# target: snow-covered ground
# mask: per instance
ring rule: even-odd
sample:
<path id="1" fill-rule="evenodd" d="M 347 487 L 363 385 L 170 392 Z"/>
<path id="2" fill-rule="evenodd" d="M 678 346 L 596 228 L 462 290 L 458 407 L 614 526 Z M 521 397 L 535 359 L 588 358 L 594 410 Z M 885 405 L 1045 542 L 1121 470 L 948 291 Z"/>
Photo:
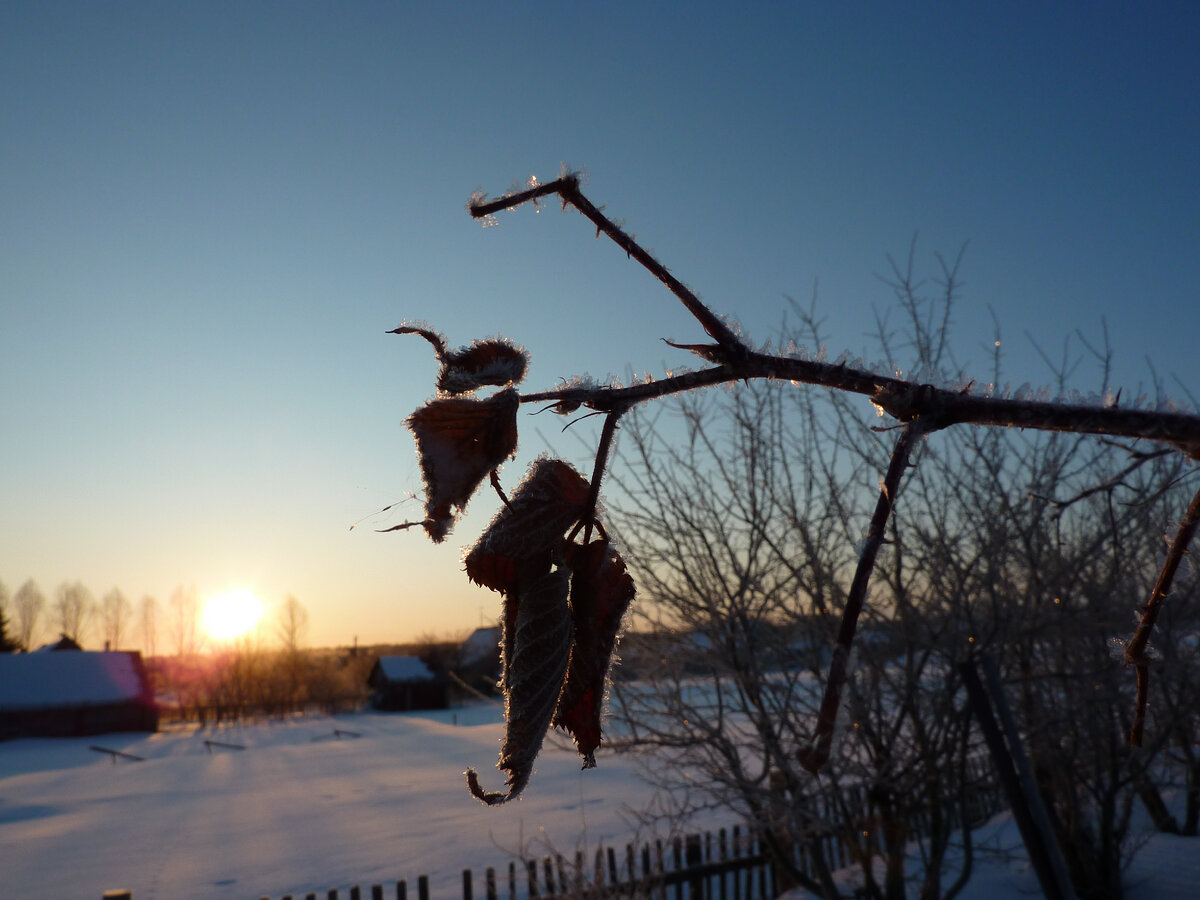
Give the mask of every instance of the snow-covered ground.
<path id="1" fill-rule="evenodd" d="M 0 743 L 0 899 L 47 898 L 98 900 L 106 889 L 131 888 L 136 900 L 278 896 L 386 882 L 428 874 L 434 898 L 460 898 L 462 868 L 475 869 L 477 895 L 485 866 L 503 867 L 524 849 L 532 854 L 625 844 L 638 836 L 637 814 L 654 800 L 633 759 L 601 753 L 598 769 L 583 772 L 569 742 L 551 739 L 523 799 L 499 808 L 485 809 L 468 796 L 462 771 L 477 766 L 487 788 L 499 788 L 503 775 L 493 768 L 503 728 L 497 707 L 477 706 L 442 712 L 296 719 L 217 729 Z M 1200 896 L 1200 841 L 1156 835 L 1134 863 L 1130 900 L 1179 900 Z M 964 900 L 1025 897 L 1038 894 L 1011 822 L 1001 816 L 978 836 L 1015 854 L 979 864 Z M 143 762 L 117 760 L 88 749 L 94 744 L 144 757 Z M 237 744 L 247 749 L 206 748 L 205 740 Z M 717 818 L 696 824 L 701 828 L 732 824 Z M 362 735 L 336 737 L 335 729 Z"/>

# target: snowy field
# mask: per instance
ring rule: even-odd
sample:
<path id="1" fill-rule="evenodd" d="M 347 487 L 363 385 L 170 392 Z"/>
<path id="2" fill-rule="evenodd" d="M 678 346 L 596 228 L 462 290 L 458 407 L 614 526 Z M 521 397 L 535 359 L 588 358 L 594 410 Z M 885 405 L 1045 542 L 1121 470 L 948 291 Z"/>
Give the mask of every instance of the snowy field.
<path id="1" fill-rule="evenodd" d="M 445 900 L 461 897 L 461 869 L 475 869 L 477 894 L 485 866 L 503 867 L 524 849 L 533 855 L 624 844 L 648 834 L 638 830 L 637 813 L 654 804 L 653 791 L 640 780 L 635 760 L 601 753 L 598 768 L 584 773 L 569 742 L 551 739 L 524 798 L 501 808 L 485 809 L 467 795 L 462 771 L 476 765 L 487 788 L 499 788 L 503 774 L 493 769 L 503 728 L 497 707 L 481 706 L 442 712 L 387 715 L 373 713 L 162 733 L 0 742 L 0 899 L 99 900 L 105 889 L 132 889 L 135 900 L 189 900 L 193 898 L 254 898 L 408 879 L 414 891 L 417 875 L 429 874 L 433 897 Z M 1130 900 L 1181 900 L 1200 896 L 1200 840 L 1155 836 L 1140 854 L 1131 873 Z M 977 836 L 994 848 L 1016 851 L 979 862 L 964 900 L 1025 898 L 1039 894 L 1010 821 L 1003 815 Z M 88 749 L 94 744 L 144 757 L 142 762 L 117 760 Z M 206 739 L 245 746 L 245 751 L 205 746 Z M 716 817 L 699 828 L 734 824 Z M 362 735 L 336 737 L 335 729 Z"/>

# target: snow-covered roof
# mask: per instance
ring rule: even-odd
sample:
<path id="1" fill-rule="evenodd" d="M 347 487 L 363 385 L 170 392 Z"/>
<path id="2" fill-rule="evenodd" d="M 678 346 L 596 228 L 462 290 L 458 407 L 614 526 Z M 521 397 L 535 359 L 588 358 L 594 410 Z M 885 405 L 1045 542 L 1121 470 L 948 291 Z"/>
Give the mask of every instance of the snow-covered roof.
<path id="1" fill-rule="evenodd" d="M 501 639 L 501 629 L 497 626 L 485 628 L 477 628 L 463 643 L 461 649 L 462 665 L 469 665 L 489 659 L 498 653 L 498 646 Z"/>
<path id="2" fill-rule="evenodd" d="M 0 711 L 65 708 L 126 702 L 141 698 L 149 692 L 135 654 L 123 652 L 62 651 L 24 654 L 0 654 Z"/>
<path id="3" fill-rule="evenodd" d="M 377 660 L 383 675 L 386 679 L 393 682 L 434 680 L 435 675 L 421 659 L 411 656 L 382 656 Z"/>

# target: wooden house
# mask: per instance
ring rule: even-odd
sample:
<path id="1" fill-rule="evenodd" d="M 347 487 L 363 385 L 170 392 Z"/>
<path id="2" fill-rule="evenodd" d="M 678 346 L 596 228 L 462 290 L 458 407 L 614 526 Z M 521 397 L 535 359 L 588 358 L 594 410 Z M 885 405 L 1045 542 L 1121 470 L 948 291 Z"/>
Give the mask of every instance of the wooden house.
<path id="1" fill-rule="evenodd" d="M 385 711 L 400 711 L 442 709 L 449 708 L 449 683 L 447 678 L 434 672 L 419 658 L 412 656 L 380 656 L 372 668 L 367 679 L 370 690 L 369 702 L 373 708 Z"/>
<path id="2" fill-rule="evenodd" d="M 113 732 L 157 730 L 158 712 L 149 678 L 139 652 L 90 652 L 68 649 L 56 650 L 48 648 L 31 653 L 0 654 L 0 740 L 27 737 L 73 737 Z"/>

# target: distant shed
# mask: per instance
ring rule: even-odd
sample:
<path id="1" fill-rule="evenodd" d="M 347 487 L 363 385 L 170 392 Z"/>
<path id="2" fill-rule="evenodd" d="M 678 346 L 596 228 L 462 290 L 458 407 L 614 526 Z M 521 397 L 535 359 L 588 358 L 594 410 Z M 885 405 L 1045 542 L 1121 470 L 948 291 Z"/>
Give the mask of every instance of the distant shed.
<path id="1" fill-rule="evenodd" d="M 478 628 L 464 641 L 460 648 L 460 662 L 457 670 L 459 677 L 471 687 L 480 692 L 495 693 L 501 670 L 501 659 L 500 644 L 502 637 L 501 627 Z"/>
<path id="2" fill-rule="evenodd" d="M 370 703 L 373 708 L 386 711 L 400 711 L 442 709 L 449 708 L 449 684 L 447 678 L 432 671 L 421 659 L 411 656 L 383 656 L 378 659 L 371 670 L 367 680 L 370 690 Z"/>
<path id="3" fill-rule="evenodd" d="M 149 678 L 139 652 L 93 652 L 63 650 L 59 651 L 0 655 L 0 740 L 27 737 L 72 737 L 122 731 L 157 731 L 158 712 Z"/>

